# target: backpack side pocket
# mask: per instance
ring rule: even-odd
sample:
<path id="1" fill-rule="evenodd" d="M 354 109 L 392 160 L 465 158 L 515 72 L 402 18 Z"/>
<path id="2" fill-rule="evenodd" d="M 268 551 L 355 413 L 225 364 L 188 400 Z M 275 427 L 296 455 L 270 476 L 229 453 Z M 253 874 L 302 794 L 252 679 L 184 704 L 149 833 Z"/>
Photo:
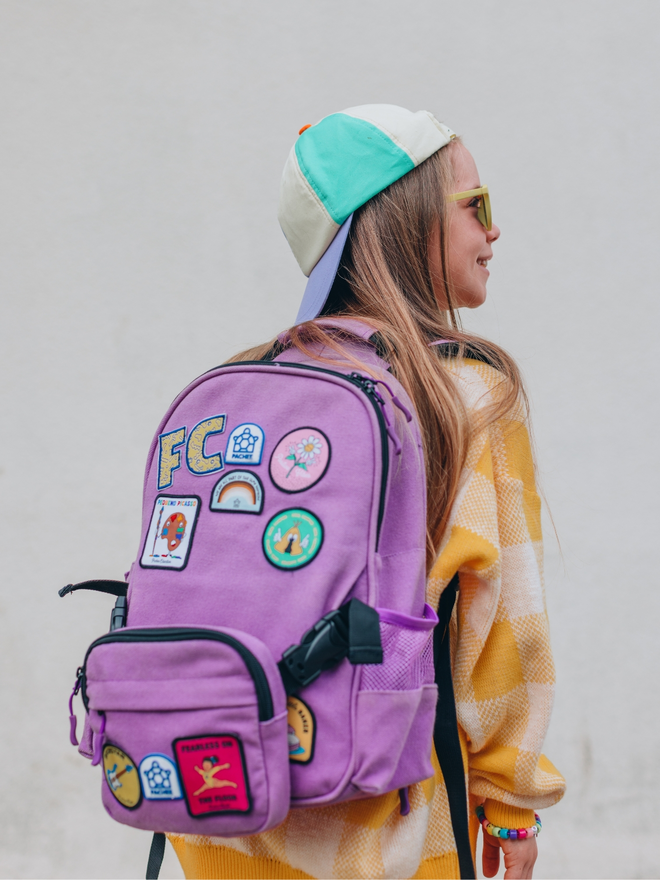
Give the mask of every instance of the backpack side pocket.
<path id="1" fill-rule="evenodd" d="M 438 619 L 432 608 L 426 604 L 424 618 L 415 618 L 387 609 L 378 609 L 383 649 L 383 664 L 362 667 L 360 688 L 357 695 L 356 732 L 356 764 L 352 784 L 366 794 L 375 795 L 412 784 L 432 776 L 431 750 L 437 693 L 434 677 L 433 650 L 433 631 Z"/>

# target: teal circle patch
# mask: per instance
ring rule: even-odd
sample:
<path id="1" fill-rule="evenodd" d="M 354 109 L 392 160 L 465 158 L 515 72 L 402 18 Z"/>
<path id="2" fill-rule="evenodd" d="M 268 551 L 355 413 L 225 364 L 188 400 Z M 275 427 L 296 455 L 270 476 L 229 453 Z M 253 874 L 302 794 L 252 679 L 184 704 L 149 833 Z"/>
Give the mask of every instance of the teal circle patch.
<path id="1" fill-rule="evenodd" d="M 265 530 L 263 538 L 263 546 L 266 557 L 270 563 L 281 569 L 296 569 L 310 563 L 318 553 L 323 541 L 323 528 L 318 518 L 308 511 L 300 508 L 286 509 L 272 517 Z"/>

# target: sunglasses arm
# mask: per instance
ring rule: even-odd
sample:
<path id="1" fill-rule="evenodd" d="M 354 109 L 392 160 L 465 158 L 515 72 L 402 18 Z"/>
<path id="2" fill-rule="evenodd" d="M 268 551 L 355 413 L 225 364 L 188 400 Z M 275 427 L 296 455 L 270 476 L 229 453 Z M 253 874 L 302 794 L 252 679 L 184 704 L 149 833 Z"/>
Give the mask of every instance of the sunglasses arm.
<path id="1" fill-rule="evenodd" d="M 488 194 L 488 188 L 485 184 L 484 186 L 474 189 L 462 192 L 451 194 L 447 196 L 447 201 L 458 201 L 467 198 L 479 196 Z"/>

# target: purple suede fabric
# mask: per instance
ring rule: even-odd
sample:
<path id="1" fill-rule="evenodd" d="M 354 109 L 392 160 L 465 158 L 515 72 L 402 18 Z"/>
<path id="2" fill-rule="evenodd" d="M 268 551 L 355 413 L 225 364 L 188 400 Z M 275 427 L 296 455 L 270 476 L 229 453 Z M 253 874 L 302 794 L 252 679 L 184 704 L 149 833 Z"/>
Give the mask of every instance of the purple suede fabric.
<path id="1" fill-rule="evenodd" d="M 102 800 L 113 818 L 142 829 L 228 836 L 253 834 L 281 823 L 290 806 L 312 806 L 383 793 L 432 776 L 431 745 L 436 695 L 432 666 L 432 630 L 438 618 L 425 603 L 425 483 L 421 441 L 416 421 L 409 422 L 381 385 L 378 389 L 399 443 L 388 440 L 389 468 L 384 513 L 377 545 L 377 531 L 382 467 L 380 426 L 374 407 L 362 390 L 339 377 L 303 370 L 299 365 L 325 366 L 317 360 L 307 360 L 296 350 L 286 350 L 277 360 L 295 365 L 234 365 L 210 372 L 196 380 L 174 401 L 158 430 L 150 452 L 145 477 L 142 534 L 129 580 L 128 632 L 136 628 L 199 627 L 231 635 L 250 650 L 264 670 L 273 700 L 273 718 L 259 720 L 255 685 L 239 653 L 229 645 L 203 640 L 105 643 L 92 649 L 87 666 L 88 717 L 81 752 L 91 752 L 90 726 L 98 737 L 101 713 L 107 718 L 104 740 L 125 751 L 138 764 L 151 752 L 175 759 L 173 743 L 176 738 L 226 734 L 241 739 L 252 804 L 250 812 L 193 817 L 187 812 L 185 800 L 143 800 L 134 810 L 122 806 L 104 779 Z M 286 697 L 276 664 L 283 652 L 323 616 L 354 597 L 379 609 L 384 652 L 383 666 L 352 666 L 346 659 L 299 692 L 314 716 L 315 734 L 313 758 L 306 763 L 288 762 Z M 171 487 L 158 491 L 159 436 L 185 428 L 187 437 L 202 420 L 226 414 L 225 432 L 209 435 L 202 450 L 206 459 L 225 450 L 232 429 L 247 422 L 259 425 L 266 436 L 260 464 L 225 464 L 223 470 L 201 475 L 187 467 L 185 446 L 180 446 L 181 466 L 173 471 Z M 148 568 L 141 566 L 157 495 L 202 499 L 184 569 Z M 324 476 L 303 491 L 287 493 L 270 477 L 269 460 L 281 438 L 302 426 L 330 441 L 331 455 Z M 284 570 L 271 563 L 263 550 L 264 533 L 271 518 L 290 508 L 309 512 L 322 524 L 323 541 L 316 555 L 303 567 Z M 260 477 L 264 505 L 258 515 L 212 510 L 209 503 L 218 480 L 235 468 Z M 373 374 L 385 379 L 402 403 L 412 411 L 409 399 L 370 345 L 356 341 L 350 352 Z M 358 368 L 348 362 L 328 368 L 349 374 Z M 368 339 L 372 330 L 355 323 L 355 334 Z"/>

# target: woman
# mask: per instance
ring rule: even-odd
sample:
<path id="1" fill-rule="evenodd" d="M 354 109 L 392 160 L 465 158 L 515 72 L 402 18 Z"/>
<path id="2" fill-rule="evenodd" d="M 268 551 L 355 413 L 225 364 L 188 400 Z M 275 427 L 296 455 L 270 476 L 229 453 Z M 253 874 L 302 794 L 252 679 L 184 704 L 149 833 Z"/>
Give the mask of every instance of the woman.
<path id="1" fill-rule="evenodd" d="M 302 130 L 284 171 L 280 219 L 292 249 L 309 280 L 296 326 L 287 333 L 291 343 L 306 352 L 343 352 L 341 338 L 314 318 L 332 315 L 334 323 L 358 317 L 377 330 L 379 351 L 414 403 L 423 435 L 428 489 L 427 550 L 427 601 L 436 608 L 443 590 L 458 571 L 461 587 L 453 628 L 454 689 L 471 809 L 479 808 L 484 824 L 483 873 L 494 877 L 503 851 L 507 879 L 532 877 L 537 839 L 524 831 L 535 825 L 534 809 L 554 804 L 563 794 L 564 779 L 540 752 L 551 709 L 554 676 L 542 586 L 540 512 L 526 418 L 526 401 L 518 368 L 501 348 L 460 330 L 456 309 L 478 307 L 486 300 L 487 266 L 501 231 L 492 224 L 487 188 L 481 186 L 474 160 L 459 139 L 428 112 L 413 113 L 391 105 L 369 105 L 334 114 Z M 402 816 L 397 791 L 375 798 L 291 812 L 281 827 L 256 837 L 223 841 L 200 837 L 171 837 L 188 877 L 302 878 L 307 877 L 459 877 L 459 869 L 443 775 L 433 754 L 435 777 L 410 788 L 411 813 Z M 236 356 L 233 360 L 261 359 L 277 344 L 272 342 Z M 500 828 L 521 831 L 504 840 L 485 831 Z M 479 821 L 473 813 L 471 832 L 474 852 Z"/>

